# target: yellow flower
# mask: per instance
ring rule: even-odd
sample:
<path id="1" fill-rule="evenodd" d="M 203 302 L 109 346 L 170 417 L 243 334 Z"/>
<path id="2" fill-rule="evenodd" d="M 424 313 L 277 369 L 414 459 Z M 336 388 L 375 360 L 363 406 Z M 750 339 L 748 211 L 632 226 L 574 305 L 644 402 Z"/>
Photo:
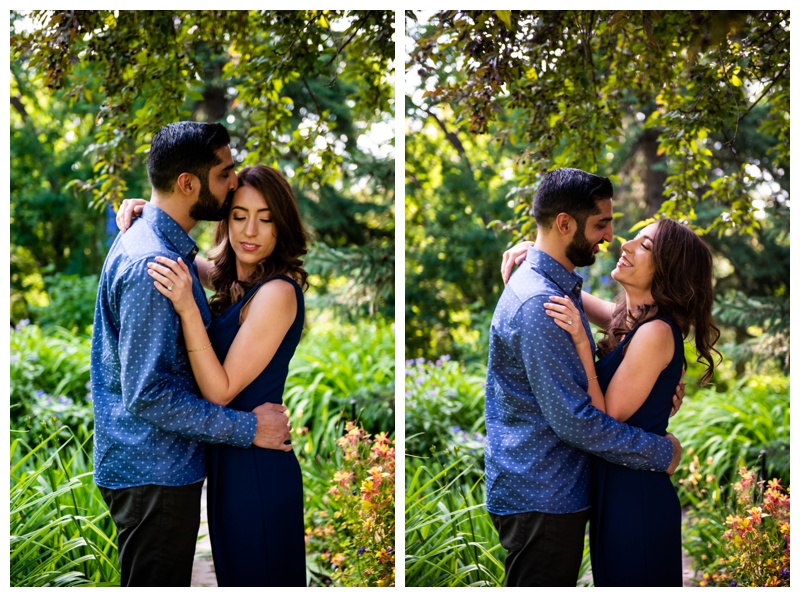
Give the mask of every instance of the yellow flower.
<path id="1" fill-rule="evenodd" d="M 362 495 L 365 494 L 369 495 L 374 492 L 374 484 L 372 478 L 368 478 L 361 482 L 361 491 Z"/>

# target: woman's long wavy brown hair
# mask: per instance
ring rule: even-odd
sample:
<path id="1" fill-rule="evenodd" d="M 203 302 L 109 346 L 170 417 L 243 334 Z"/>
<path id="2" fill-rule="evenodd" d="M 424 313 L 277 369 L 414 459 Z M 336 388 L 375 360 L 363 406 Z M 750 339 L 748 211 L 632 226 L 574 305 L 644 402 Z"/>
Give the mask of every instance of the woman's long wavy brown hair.
<path id="1" fill-rule="evenodd" d="M 712 315 L 713 293 L 713 265 L 711 251 L 703 240 L 688 227 L 668 218 L 661 218 L 658 223 L 654 237 L 652 254 L 655 270 L 651 288 L 654 304 L 641 306 L 635 314 L 627 311 L 624 291 L 616 298 L 617 305 L 604 338 L 598 344 L 598 354 L 602 356 L 612 351 L 626 334 L 638 324 L 658 314 L 675 322 L 685 339 L 694 331 L 694 340 L 699 362 L 705 365 L 706 369 L 701 379 L 701 385 L 705 385 L 712 378 L 715 366 L 713 352 L 717 354 L 721 361 L 722 355 L 713 347 L 720 336 L 720 329 L 715 325 Z"/>
<path id="2" fill-rule="evenodd" d="M 280 172 L 270 167 L 261 165 L 242 169 L 238 176 L 239 186 L 250 186 L 261 194 L 270 209 L 271 218 L 275 226 L 276 240 L 275 248 L 270 256 L 258 264 L 247 280 L 238 280 L 235 254 L 228 238 L 230 213 L 215 226 L 214 247 L 208 254 L 214 264 L 209 273 L 209 281 L 216 294 L 208 301 L 212 312 L 216 316 L 244 296 L 255 284 L 278 275 L 284 275 L 297 281 L 303 289 L 307 288 L 307 275 L 300 257 L 307 253 L 307 234 L 303 225 L 291 187 Z"/>

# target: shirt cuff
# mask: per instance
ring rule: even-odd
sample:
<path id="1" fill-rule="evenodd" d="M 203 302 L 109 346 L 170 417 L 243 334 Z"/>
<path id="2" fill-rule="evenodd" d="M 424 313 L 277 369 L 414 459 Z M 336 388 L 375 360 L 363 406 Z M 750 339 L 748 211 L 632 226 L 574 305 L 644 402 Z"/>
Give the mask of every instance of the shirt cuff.
<path id="1" fill-rule="evenodd" d="M 656 470 L 659 471 L 664 472 L 668 469 L 673 457 L 674 449 L 672 441 L 665 437 L 659 439 L 659 445 L 655 457 Z"/>
<path id="2" fill-rule="evenodd" d="M 255 414 L 251 412 L 239 412 L 228 442 L 231 445 L 238 447 L 247 448 L 252 445 L 255 438 L 257 425 L 257 418 Z"/>

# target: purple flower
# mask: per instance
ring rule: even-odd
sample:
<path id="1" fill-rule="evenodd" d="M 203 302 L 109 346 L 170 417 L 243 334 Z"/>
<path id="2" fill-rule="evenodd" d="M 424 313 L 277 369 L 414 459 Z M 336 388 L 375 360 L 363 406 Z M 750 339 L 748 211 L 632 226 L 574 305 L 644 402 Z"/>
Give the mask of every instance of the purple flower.
<path id="1" fill-rule="evenodd" d="M 736 580 L 732 580 L 729 586 L 734 587 L 738 586 L 738 584 Z"/>
<path id="2" fill-rule="evenodd" d="M 30 324 L 30 320 L 28 319 L 23 319 L 15 326 L 15 330 L 19 332 L 20 331 L 28 325 Z"/>
<path id="3" fill-rule="evenodd" d="M 359 547 L 357 551 L 357 555 L 360 556 L 365 552 L 365 548 L 362 546 L 360 547 Z"/>

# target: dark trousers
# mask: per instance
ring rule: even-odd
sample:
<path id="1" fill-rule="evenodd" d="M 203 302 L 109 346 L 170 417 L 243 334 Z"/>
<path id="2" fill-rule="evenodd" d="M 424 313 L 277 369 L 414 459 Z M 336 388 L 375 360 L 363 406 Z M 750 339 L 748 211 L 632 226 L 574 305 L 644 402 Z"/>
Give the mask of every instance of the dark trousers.
<path id="1" fill-rule="evenodd" d="M 566 514 L 553 514 L 532 512 L 502 516 L 490 514 L 493 523 L 498 532 L 501 544 L 508 552 L 505 561 L 505 586 L 540 587 L 576 587 L 583 554 L 586 526 L 589 516 L 589 510 L 579 512 Z"/>
<path id="2" fill-rule="evenodd" d="M 195 548 L 198 536 L 203 481 L 191 485 L 174 487 L 149 485 L 120 489 L 99 488 L 108 507 L 117 529 L 119 560 L 121 572 L 121 586 L 190 587 Z"/>

